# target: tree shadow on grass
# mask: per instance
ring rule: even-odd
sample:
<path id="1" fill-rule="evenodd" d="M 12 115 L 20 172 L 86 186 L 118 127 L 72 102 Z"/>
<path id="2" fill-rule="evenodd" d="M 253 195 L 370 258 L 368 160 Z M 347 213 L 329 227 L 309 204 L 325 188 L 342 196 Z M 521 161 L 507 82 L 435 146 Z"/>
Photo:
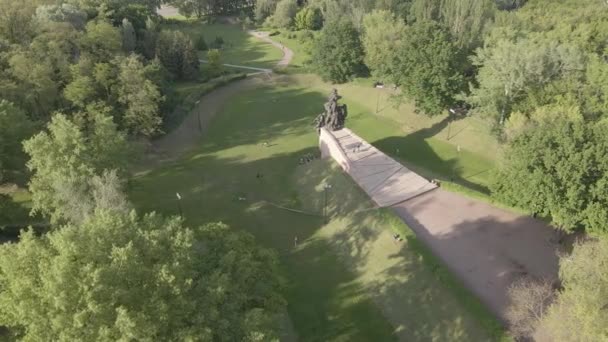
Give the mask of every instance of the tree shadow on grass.
<path id="1" fill-rule="evenodd" d="M 441 192 L 437 191 L 425 195 L 415 200 L 397 205 L 395 211 L 413 230 L 418 238 L 455 276 L 446 278 L 446 285 L 464 293 L 463 298 L 472 298 L 465 303 L 481 316 L 485 315 L 483 307 L 470 296 L 465 295 L 469 291 L 477 296 L 493 314 L 505 324 L 505 312 L 509 304 L 507 289 L 515 280 L 522 276 L 531 276 L 536 278 L 557 279 L 558 267 L 558 255 L 562 248 L 558 243 L 556 231 L 542 221 L 505 212 L 485 204 L 466 202 L 458 204 L 450 199 L 453 194 L 445 193 L 440 198 Z M 441 218 L 437 210 L 433 207 L 441 208 Z M 449 201 L 453 205 L 446 205 Z"/>
<path id="2" fill-rule="evenodd" d="M 470 308 L 460 302 L 462 293 L 446 287 L 441 280 L 449 274 L 437 272 L 438 265 L 426 261 L 431 255 L 422 256 L 419 250 L 424 248 L 411 232 L 406 236 L 408 241 L 401 243 L 394 241 L 391 228 L 399 218 L 392 216 L 387 217 L 388 212 L 375 208 L 363 191 L 333 163 L 315 162 L 307 170 L 296 173 L 300 184 L 333 184 L 329 198 L 329 209 L 332 214 L 332 220 L 329 225 L 323 228 L 323 235 L 332 250 L 336 251 L 340 258 L 364 285 L 366 293 L 371 294 L 374 301 L 393 326 L 396 335 L 400 340 L 413 341 L 468 341 L 489 340 L 495 329 L 502 331 L 500 326 L 494 325 L 487 329 L 483 328 L 478 316 L 470 312 Z M 312 207 L 323 206 L 322 190 L 302 199 Z"/>
<path id="3" fill-rule="evenodd" d="M 341 263 L 327 240 L 315 235 L 324 226 L 323 217 L 300 214 L 265 205 L 264 200 L 288 204 L 297 194 L 297 186 L 292 183 L 292 177 L 296 169 L 303 167 L 297 162 L 301 155 L 316 152 L 314 131 L 307 144 L 309 147 L 273 154 L 270 149 L 256 146 L 267 154 L 253 158 L 244 152 L 229 156 L 217 155 L 217 151 L 234 148 L 239 144 L 251 144 L 251 137 L 239 137 L 227 136 L 228 141 L 219 142 L 225 147 L 202 143 L 202 153 L 195 153 L 196 158 L 186 158 L 136 179 L 133 183 L 131 191 L 132 198 L 142 211 L 154 210 L 175 215 L 179 209 L 175 191 L 183 196 L 180 204 L 187 223 L 192 225 L 216 221 L 223 221 L 235 229 L 248 231 L 254 235 L 260 243 L 275 250 L 279 255 L 288 283 L 285 296 L 289 303 L 288 311 L 301 340 L 332 340 L 389 341 L 395 339 L 392 327 L 370 299 L 369 295 L 356 280 L 356 275 Z M 281 134 L 278 130 L 252 126 L 250 131 L 259 138 L 274 138 L 272 133 Z M 256 177 L 258 172 L 264 175 L 261 179 Z M 297 247 L 293 239 L 298 236 Z"/>
<path id="4" fill-rule="evenodd" d="M 448 159 L 440 157 L 430 144 L 428 140 L 444 130 L 450 123 L 451 118 L 447 117 L 428 128 L 421 129 L 413 133 L 403 136 L 394 136 L 373 141 L 372 144 L 385 153 L 399 161 L 414 171 L 429 179 L 433 178 L 453 182 L 478 192 L 485 194 L 489 194 L 490 192 L 486 185 L 479 182 L 475 181 L 475 177 L 490 171 L 487 166 L 473 165 L 467 165 L 466 169 L 460 165 L 460 158 L 464 159 L 468 157 L 468 152 L 457 152 L 457 148 L 439 141 L 435 142 L 438 144 L 444 144 L 450 148 L 454 149 L 453 157 Z"/>

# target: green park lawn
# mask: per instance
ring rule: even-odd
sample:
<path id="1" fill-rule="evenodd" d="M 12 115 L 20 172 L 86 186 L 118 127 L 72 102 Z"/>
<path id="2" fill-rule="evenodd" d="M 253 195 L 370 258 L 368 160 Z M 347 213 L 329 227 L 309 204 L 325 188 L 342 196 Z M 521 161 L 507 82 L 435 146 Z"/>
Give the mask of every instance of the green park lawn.
<path id="1" fill-rule="evenodd" d="M 253 37 L 236 25 L 218 23 L 212 24 L 206 24 L 199 21 L 189 20 L 182 20 L 163 25 L 163 28 L 167 29 L 180 30 L 186 33 L 195 41 L 202 35 L 205 39 L 208 45 L 217 37 L 221 37 L 225 43 L 221 50 L 223 63 L 263 68 L 273 68 L 278 61 L 282 58 L 282 52 L 278 49 Z M 206 52 L 200 52 L 201 59 L 206 59 Z"/>
<path id="2" fill-rule="evenodd" d="M 221 220 L 235 229 L 249 231 L 262 244 L 277 251 L 282 264 L 287 286 L 284 294 L 288 303 L 288 312 L 295 331 L 290 334 L 302 340 L 380 341 L 400 339 L 450 341 L 486 340 L 497 332 L 496 324 L 479 304 L 469 304 L 477 301 L 459 287 L 445 281 L 447 272 L 438 273 L 439 263 L 427 266 L 428 259 L 411 233 L 404 243 L 397 247 L 389 236 L 393 229 L 407 230 L 386 217 L 391 215 L 374 208 L 365 195 L 329 162 L 316 161 L 300 166 L 298 160 L 307 153 L 317 154 L 317 137 L 310 123 L 325 101 L 326 92 L 304 87 L 264 87 L 243 93 L 231 100 L 212 122 L 206 135 L 192 151 L 175 163 L 143 172 L 134 179 L 130 187 L 130 196 L 140 211 L 157 211 L 168 214 L 178 214 L 177 191 L 182 195 L 181 205 L 186 222 L 193 225 Z M 445 171 L 447 165 L 455 168 L 459 176 L 480 165 L 468 166 L 468 159 L 452 160 L 447 147 L 437 143 L 411 141 L 392 125 L 370 114 L 363 106 L 347 101 L 350 106 L 352 127 L 363 136 L 388 149 L 397 146 L 423 148 L 415 158 L 424 159 L 422 153 L 435 153 L 435 158 L 424 167 Z M 326 225 L 321 215 L 325 201 L 322 184 L 328 182 L 333 186 L 328 195 L 328 210 L 332 219 Z"/>

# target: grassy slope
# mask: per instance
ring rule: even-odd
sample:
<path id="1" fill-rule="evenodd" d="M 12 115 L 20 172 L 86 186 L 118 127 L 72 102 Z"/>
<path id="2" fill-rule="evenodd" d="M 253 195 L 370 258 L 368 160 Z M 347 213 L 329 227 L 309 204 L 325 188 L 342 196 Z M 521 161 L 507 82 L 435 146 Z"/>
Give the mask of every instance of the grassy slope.
<path id="1" fill-rule="evenodd" d="M 321 210 L 324 201 L 322 184 L 332 184 L 328 197 L 328 206 L 332 219 L 317 235 L 326 239 L 333 250 L 337 251 L 341 261 L 348 265 L 388 319 L 397 327 L 397 334 L 400 340 L 413 341 L 479 341 L 502 336 L 500 325 L 478 299 L 469 292 L 426 250 L 407 226 L 389 210 L 376 208 L 363 191 L 333 163 L 325 161 L 316 161 L 297 170 L 295 177 L 304 207 L 310 210 Z M 396 243 L 391 236 L 394 231 L 407 238 L 403 243 Z"/>
<path id="2" fill-rule="evenodd" d="M 216 117 L 206 137 L 195 152 L 175 164 L 154 170 L 134 180 L 131 191 L 132 198 L 141 210 L 155 210 L 170 214 L 177 213 L 176 192 L 181 192 L 184 215 L 190 225 L 220 220 L 237 229 L 244 229 L 255 235 L 261 243 L 276 250 L 280 255 L 289 283 L 286 295 L 289 313 L 301 340 L 391 340 L 395 338 L 392 327 L 375 304 L 383 301 L 370 286 L 387 282 L 389 273 L 380 278 L 373 276 L 375 268 L 370 266 L 370 272 L 361 274 L 353 260 L 335 245 L 344 220 L 354 220 L 347 212 L 323 229 L 323 221 L 319 216 L 297 214 L 264 204 L 264 200 L 318 214 L 319 208 L 309 196 L 318 197 L 318 189 L 312 185 L 330 169 L 320 166 L 308 184 L 297 161 L 304 153 L 316 153 L 316 136 L 309 124 L 324 101 L 325 94 L 300 88 L 277 87 L 259 89 L 240 95 L 227 105 L 224 112 Z M 419 262 L 416 255 L 410 252 L 403 254 L 402 278 L 395 278 L 406 283 L 397 301 L 404 304 L 397 308 L 409 318 L 403 328 L 414 340 L 429 335 L 445 338 L 479 337 L 483 334 L 467 312 L 447 289 L 433 282 L 430 274 Z M 406 289 L 417 291 L 429 286 L 429 295 L 419 302 Z M 349 205 L 369 205 L 368 201 L 358 194 Z M 377 232 L 386 231 L 390 225 L 377 224 Z M 368 261 L 381 266 L 385 260 L 372 258 Z M 362 222 L 372 222 L 377 213 L 371 213 Z M 300 242 L 298 248 L 293 248 L 295 235 Z M 393 281 L 394 288 L 399 290 L 401 284 Z M 335 197 L 331 202 L 336 203 L 343 198 Z M 264 176 L 261 180 L 255 177 L 258 173 Z M 246 197 L 247 201 L 239 201 L 238 197 Z M 438 322 L 432 317 L 442 317 Z M 265 141 L 271 147 L 263 147 Z"/>
<path id="3" fill-rule="evenodd" d="M 290 179 L 297 166 L 297 160 L 303 153 L 314 152 L 316 143 L 314 132 L 309 126 L 311 111 L 323 101 L 317 94 L 290 88 L 275 90 L 265 88 L 240 96 L 228 105 L 224 113 L 216 117 L 207 137 L 195 153 L 178 163 L 156 171 L 135 180 L 131 194 L 134 201 L 142 210 L 156 210 L 172 214 L 176 213 L 175 191 L 182 194 L 184 215 L 189 223 L 194 224 L 218 220 L 224 221 L 237 229 L 245 229 L 255 235 L 261 243 L 278 251 L 289 280 L 289 287 L 286 296 L 289 303 L 289 312 L 301 339 L 306 340 L 392 340 L 391 327 L 367 297 L 362 294 L 354 276 L 338 263 L 325 241 L 311 238 L 322 225 L 322 220 L 316 216 L 303 216 L 261 204 L 262 199 L 292 206 L 297 200 L 297 192 Z M 305 248 L 293 250 L 295 235 L 303 242 L 310 239 Z M 263 142 L 271 143 L 272 147 L 262 147 Z M 265 176 L 260 180 L 255 177 L 259 173 Z M 242 195 L 248 201 L 238 201 Z"/>

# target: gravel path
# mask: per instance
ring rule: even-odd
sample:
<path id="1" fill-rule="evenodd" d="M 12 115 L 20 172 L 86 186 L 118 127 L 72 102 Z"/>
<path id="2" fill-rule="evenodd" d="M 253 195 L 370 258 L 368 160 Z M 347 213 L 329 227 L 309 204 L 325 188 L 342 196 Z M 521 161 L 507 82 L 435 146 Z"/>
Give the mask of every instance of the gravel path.
<path id="1" fill-rule="evenodd" d="M 283 51 L 283 58 L 277 63 L 277 67 L 287 67 L 291 62 L 295 53 L 290 49 L 282 44 L 271 39 L 268 32 L 256 31 L 248 31 L 248 33 L 259 39 L 271 44 L 276 47 Z"/>
<path id="2" fill-rule="evenodd" d="M 541 221 L 494 207 L 486 203 L 468 198 L 458 194 L 438 189 L 394 206 L 394 210 L 415 232 L 425 243 L 471 291 L 475 294 L 505 323 L 505 313 L 508 303 L 507 288 L 517 277 L 528 276 L 542 278 L 556 279 L 558 271 L 557 240 L 555 230 Z"/>

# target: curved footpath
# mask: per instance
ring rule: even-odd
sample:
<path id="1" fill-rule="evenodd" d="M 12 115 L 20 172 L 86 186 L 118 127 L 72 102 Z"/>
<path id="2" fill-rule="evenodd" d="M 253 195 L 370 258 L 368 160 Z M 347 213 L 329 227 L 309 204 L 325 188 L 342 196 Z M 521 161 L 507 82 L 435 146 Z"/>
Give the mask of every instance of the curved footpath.
<path id="1" fill-rule="evenodd" d="M 484 202 L 439 189 L 437 189 L 393 206 L 393 210 L 414 230 L 416 234 L 481 301 L 504 322 L 508 301 L 507 294 L 508 286 L 516 279 L 523 276 L 556 279 L 558 270 L 556 234 L 550 226 L 538 220 L 494 207 Z M 211 119 L 219 112 L 230 97 L 262 84 L 262 78 L 252 77 L 220 88 L 202 98 L 197 106 L 184 120 L 178 128 L 154 143 L 154 148 L 161 160 L 174 160 L 196 144 L 204 133 Z M 294 56 L 293 51 L 274 41 L 265 32 L 249 31 L 250 34 L 281 49 L 285 56 L 277 63 L 278 67 L 287 67 Z M 406 323 L 401 315 L 389 312 L 387 316 L 395 326 Z M 381 238 L 387 241 L 392 239 L 391 232 L 382 232 Z"/>
<path id="2" fill-rule="evenodd" d="M 161 138 L 153 142 L 153 148 L 155 157 L 160 159 L 160 162 L 174 160 L 195 145 L 203 135 L 212 119 L 223 107 L 227 100 L 235 95 L 263 84 L 263 76 L 258 72 L 249 74 L 247 79 L 234 82 L 225 86 L 221 87 L 202 97 L 194 109 L 185 117 L 180 126 Z M 271 40 L 267 32 L 253 31 L 247 31 L 253 36 L 271 44 L 283 50 L 283 58 L 277 62 L 276 66 L 281 68 L 289 66 L 294 54 L 293 51 Z M 262 74 L 267 74 L 273 71 L 264 69 Z M 252 68 L 252 70 L 261 70 L 263 69 Z"/>

